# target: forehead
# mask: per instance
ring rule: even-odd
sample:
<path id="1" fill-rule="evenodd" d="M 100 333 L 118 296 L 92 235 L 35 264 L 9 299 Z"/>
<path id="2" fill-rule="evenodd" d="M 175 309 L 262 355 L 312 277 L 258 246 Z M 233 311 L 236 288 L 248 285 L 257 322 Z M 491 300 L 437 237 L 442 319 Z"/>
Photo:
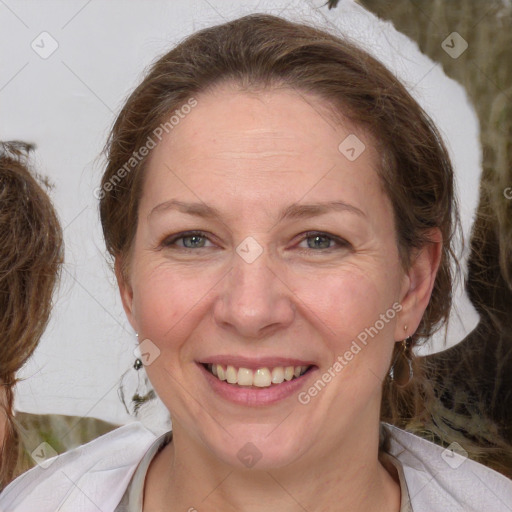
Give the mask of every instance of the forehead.
<path id="1" fill-rule="evenodd" d="M 246 150 L 259 156 L 268 156 L 265 151 L 276 150 L 285 157 L 287 149 L 296 155 L 299 144 L 304 151 L 321 148 L 323 152 L 339 155 L 338 147 L 340 138 L 357 131 L 362 134 L 363 130 L 353 127 L 345 120 L 342 125 L 334 121 L 333 108 L 323 100 L 316 96 L 287 88 L 257 91 L 241 91 L 233 84 L 226 83 L 216 87 L 197 97 L 197 105 L 167 137 L 168 141 L 184 149 L 190 144 L 195 144 L 195 154 L 199 157 L 204 150 L 208 151 L 215 147 L 220 151 L 241 153 Z M 198 139 L 203 143 L 209 143 L 208 146 L 198 147 L 194 139 Z M 236 142 L 236 148 L 231 146 Z"/>
<path id="2" fill-rule="evenodd" d="M 378 155 L 365 131 L 348 123 L 335 123 L 330 106 L 315 96 L 288 89 L 254 92 L 239 91 L 233 86 L 226 85 L 196 96 L 197 105 L 177 123 L 152 152 L 147 166 L 143 202 L 169 199 L 183 193 L 195 199 L 214 199 L 216 194 L 231 191 L 233 195 L 245 197 L 245 203 L 255 205 L 286 198 L 296 202 L 307 194 L 309 199 L 319 198 L 332 199 L 374 194 L 381 189 L 377 173 Z M 344 152 L 347 140 L 361 153 L 355 160 L 348 159 Z"/>

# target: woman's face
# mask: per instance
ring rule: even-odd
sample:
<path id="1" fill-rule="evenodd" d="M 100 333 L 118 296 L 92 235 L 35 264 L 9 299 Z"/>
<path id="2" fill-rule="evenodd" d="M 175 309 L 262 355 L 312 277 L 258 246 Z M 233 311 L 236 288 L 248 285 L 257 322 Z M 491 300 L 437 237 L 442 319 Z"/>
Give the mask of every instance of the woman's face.
<path id="1" fill-rule="evenodd" d="M 139 218 L 127 280 L 120 283 L 123 301 L 130 320 L 142 340 L 149 379 L 171 413 L 176 439 L 182 437 L 228 464 L 250 466 L 257 458 L 259 468 L 283 466 L 304 457 L 322 457 L 339 445 L 356 446 L 378 424 L 382 382 L 388 370 L 394 343 L 406 337 L 401 303 L 412 282 L 400 265 L 391 204 L 383 191 L 376 171 L 378 156 L 363 130 L 334 123 L 316 98 L 287 90 L 250 94 L 226 85 L 196 97 L 198 103 L 162 140 L 151 153 L 139 210 Z M 290 367 L 310 368 L 304 375 L 290 380 Z M 243 384 L 220 381 L 222 371 Z M 204 366 L 220 364 L 216 377 Z"/>

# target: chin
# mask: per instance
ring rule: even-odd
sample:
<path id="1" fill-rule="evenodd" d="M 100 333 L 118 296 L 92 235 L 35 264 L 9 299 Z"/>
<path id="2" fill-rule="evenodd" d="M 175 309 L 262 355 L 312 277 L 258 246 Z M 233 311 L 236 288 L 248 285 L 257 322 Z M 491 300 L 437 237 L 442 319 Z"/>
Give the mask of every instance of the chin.
<path id="1" fill-rule="evenodd" d="M 308 449 L 304 444 L 305 435 L 303 429 L 302 434 L 298 432 L 291 432 L 285 428 L 281 429 L 275 425 L 255 425 L 251 424 L 228 429 L 233 436 L 228 436 L 229 441 L 223 441 L 222 446 L 216 445 L 210 447 L 216 456 L 230 466 L 255 470 L 269 470 L 284 467 L 296 461 Z"/>

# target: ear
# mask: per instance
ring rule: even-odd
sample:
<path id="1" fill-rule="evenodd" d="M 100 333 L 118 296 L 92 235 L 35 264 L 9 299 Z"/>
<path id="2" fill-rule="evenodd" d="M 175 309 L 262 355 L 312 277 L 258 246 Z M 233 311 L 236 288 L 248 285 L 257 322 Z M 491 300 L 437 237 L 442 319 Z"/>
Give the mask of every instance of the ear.
<path id="1" fill-rule="evenodd" d="M 400 303 L 402 306 L 400 313 L 400 320 L 395 327 L 395 340 L 399 341 L 413 334 L 417 329 L 430 300 L 431 295 L 441 260 L 442 252 L 442 235 L 438 227 L 428 231 L 429 242 L 424 245 L 421 249 L 415 250 L 411 256 L 411 263 L 409 268 L 406 272 L 401 292 L 401 298 Z M 404 326 L 407 326 L 407 330 L 404 330 Z"/>
<path id="2" fill-rule="evenodd" d="M 138 328 L 135 314 L 135 310 L 133 298 L 133 289 L 124 269 L 124 262 L 122 256 L 117 256 L 115 260 L 115 273 L 124 310 L 129 321 L 133 329 L 138 333 Z"/>

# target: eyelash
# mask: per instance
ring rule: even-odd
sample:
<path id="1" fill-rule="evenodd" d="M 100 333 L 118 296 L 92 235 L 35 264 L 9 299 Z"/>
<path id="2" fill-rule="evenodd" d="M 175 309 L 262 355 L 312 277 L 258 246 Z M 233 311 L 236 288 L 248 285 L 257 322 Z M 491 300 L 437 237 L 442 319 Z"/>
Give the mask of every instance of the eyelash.
<path id="1" fill-rule="evenodd" d="M 339 237 L 322 232 L 316 231 L 310 231 L 303 234 L 299 242 L 300 243 L 303 241 L 316 236 L 329 239 L 339 246 L 337 247 L 331 247 L 324 249 L 300 248 L 304 251 L 323 252 L 331 252 L 331 250 L 352 248 L 351 244 L 347 241 Z M 172 235 L 163 240 L 161 244 L 161 248 L 176 248 L 182 251 L 196 251 L 199 249 L 205 249 L 205 247 L 193 248 L 174 246 L 175 242 L 182 239 L 195 236 L 205 238 L 211 241 L 206 233 L 202 231 L 187 231 Z"/>

